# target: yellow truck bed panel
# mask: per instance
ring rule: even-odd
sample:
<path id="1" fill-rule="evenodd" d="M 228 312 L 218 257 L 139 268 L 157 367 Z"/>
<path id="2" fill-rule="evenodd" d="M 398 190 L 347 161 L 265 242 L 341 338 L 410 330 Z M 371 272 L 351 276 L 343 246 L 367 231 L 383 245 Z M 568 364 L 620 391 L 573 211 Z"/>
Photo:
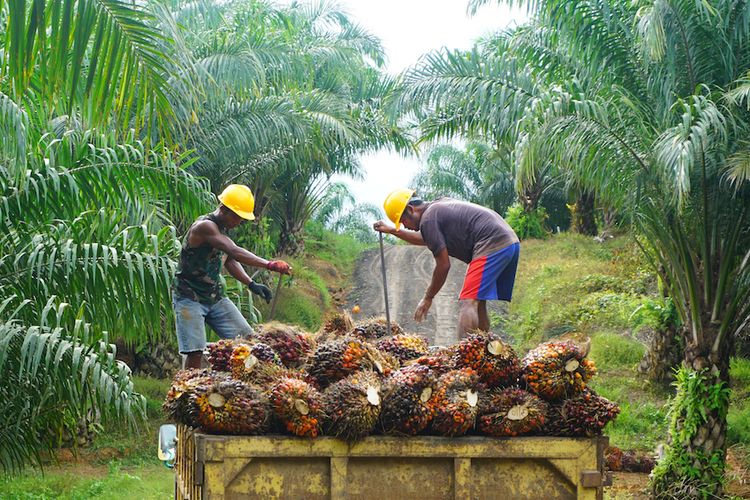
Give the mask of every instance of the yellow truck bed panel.
<path id="1" fill-rule="evenodd" d="M 176 476 L 176 499 L 290 498 L 321 499 L 443 499 L 457 498 L 498 499 L 596 499 L 602 496 L 605 438 L 564 438 L 542 437 L 492 438 L 475 436 L 456 438 L 446 438 L 425 436 L 405 438 L 382 436 L 373 436 L 351 444 L 327 436 L 313 440 L 283 436 L 217 436 L 204 434 L 180 425 L 178 429 Z"/>

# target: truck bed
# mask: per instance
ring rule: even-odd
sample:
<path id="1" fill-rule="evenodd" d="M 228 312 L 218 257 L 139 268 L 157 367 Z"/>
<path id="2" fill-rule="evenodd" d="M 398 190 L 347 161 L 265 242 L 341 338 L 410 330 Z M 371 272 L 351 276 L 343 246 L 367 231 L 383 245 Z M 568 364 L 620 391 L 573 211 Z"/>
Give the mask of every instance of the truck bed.
<path id="1" fill-rule="evenodd" d="M 284 436 L 224 436 L 208 435 L 184 426 L 178 426 L 175 498 L 180 499 L 289 498 L 322 499 L 445 499 L 450 498 L 545 499 L 602 499 L 602 487 L 606 482 L 603 453 L 608 441 L 606 437 L 589 438 L 528 437 L 498 438 L 474 436 L 447 438 L 427 436 L 409 437 L 372 436 L 352 444 L 334 438 L 322 437 L 314 440 Z"/>

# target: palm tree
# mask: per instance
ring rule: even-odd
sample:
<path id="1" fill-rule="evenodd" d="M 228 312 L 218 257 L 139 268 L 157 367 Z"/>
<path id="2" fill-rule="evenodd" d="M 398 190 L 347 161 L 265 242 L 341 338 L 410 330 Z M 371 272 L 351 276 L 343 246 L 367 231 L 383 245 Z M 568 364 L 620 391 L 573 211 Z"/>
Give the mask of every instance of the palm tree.
<path id="1" fill-rule="evenodd" d="M 9 472 L 41 459 L 40 451 L 57 445 L 60 428 L 93 412 L 104 419 L 121 418 L 131 421 L 144 411 L 144 399 L 134 392 L 127 367 L 114 360 L 114 348 L 107 343 L 114 335 L 135 343 L 163 335 L 172 318 L 169 291 L 178 244 L 172 224 L 175 219 L 191 218 L 206 206 L 207 186 L 183 170 L 189 159 L 161 142 L 170 138 L 168 123 L 173 117 L 165 81 L 168 62 L 162 50 L 168 43 L 154 27 L 157 19 L 146 6 L 101 0 L 79 0 L 68 2 L 0 2 L 2 45 L 0 64 L 0 184 L 0 364 L 0 415 L 6 422 L 0 441 L 0 467 Z"/>
<path id="2" fill-rule="evenodd" d="M 257 201 L 256 214 L 272 216 L 281 234 L 278 251 L 299 251 L 301 229 L 314 211 L 322 181 L 334 174 L 356 174 L 359 168 L 357 158 L 360 153 L 379 147 L 408 148 L 411 143 L 383 109 L 382 103 L 395 88 L 395 82 L 380 72 L 385 57 L 379 40 L 355 24 L 334 4 L 325 2 L 281 8 L 262 2 L 241 1 L 208 3 L 203 10 L 195 11 L 193 2 L 172 2 L 172 17 L 180 21 L 182 28 L 164 21 L 179 47 L 185 47 L 172 73 L 186 78 L 174 78 L 177 116 L 176 125 L 182 146 L 198 153 L 190 171 L 210 179 L 213 192 L 219 192 L 227 182 L 245 182 L 253 187 Z"/>
<path id="3" fill-rule="evenodd" d="M 750 123 L 747 111 L 750 27 L 739 20 L 748 17 L 750 5 L 741 1 L 704 3 L 678 0 L 637 4 L 615 0 L 578 1 L 554 0 L 527 3 L 534 15 L 537 45 L 521 50 L 500 51 L 497 58 L 517 62 L 537 48 L 555 46 L 574 62 L 563 71 L 555 58 L 528 60 L 519 82 L 532 70 L 543 74 L 530 98 L 511 74 L 472 106 L 513 106 L 522 94 L 531 102 L 517 122 L 523 138 L 515 147 L 520 173 L 543 161 L 552 161 L 602 198 L 630 215 L 640 246 L 660 274 L 685 326 L 684 367 L 678 377 L 678 394 L 672 404 L 671 447 L 655 472 L 652 484 L 657 496 L 686 498 L 719 495 L 721 490 L 725 450 L 729 360 L 733 337 L 750 322 L 750 191 L 746 136 Z M 473 9 L 486 2 L 477 0 L 471 3 Z"/>

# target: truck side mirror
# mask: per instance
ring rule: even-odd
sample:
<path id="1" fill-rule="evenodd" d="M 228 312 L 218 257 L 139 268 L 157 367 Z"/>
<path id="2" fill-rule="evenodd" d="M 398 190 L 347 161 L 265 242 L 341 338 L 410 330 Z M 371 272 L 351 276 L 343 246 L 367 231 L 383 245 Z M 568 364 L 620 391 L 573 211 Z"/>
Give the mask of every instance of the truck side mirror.
<path id="1" fill-rule="evenodd" d="M 159 430 L 158 445 L 158 456 L 159 460 L 163 461 L 167 467 L 172 468 L 173 469 L 176 455 L 176 443 L 177 439 L 176 434 L 176 426 L 172 424 L 165 424 L 160 426 Z"/>

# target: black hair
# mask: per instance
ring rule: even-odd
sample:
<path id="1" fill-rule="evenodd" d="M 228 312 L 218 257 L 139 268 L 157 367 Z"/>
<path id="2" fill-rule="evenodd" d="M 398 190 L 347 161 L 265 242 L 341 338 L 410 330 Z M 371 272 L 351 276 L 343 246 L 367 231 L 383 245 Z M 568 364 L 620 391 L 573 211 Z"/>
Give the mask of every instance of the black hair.
<path id="1" fill-rule="evenodd" d="M 424 202 L 422 199 L 416 196 L 414 196 L 408 201 L 407 205 L 412 206 L 418 206 L 423 204 Z"/>

